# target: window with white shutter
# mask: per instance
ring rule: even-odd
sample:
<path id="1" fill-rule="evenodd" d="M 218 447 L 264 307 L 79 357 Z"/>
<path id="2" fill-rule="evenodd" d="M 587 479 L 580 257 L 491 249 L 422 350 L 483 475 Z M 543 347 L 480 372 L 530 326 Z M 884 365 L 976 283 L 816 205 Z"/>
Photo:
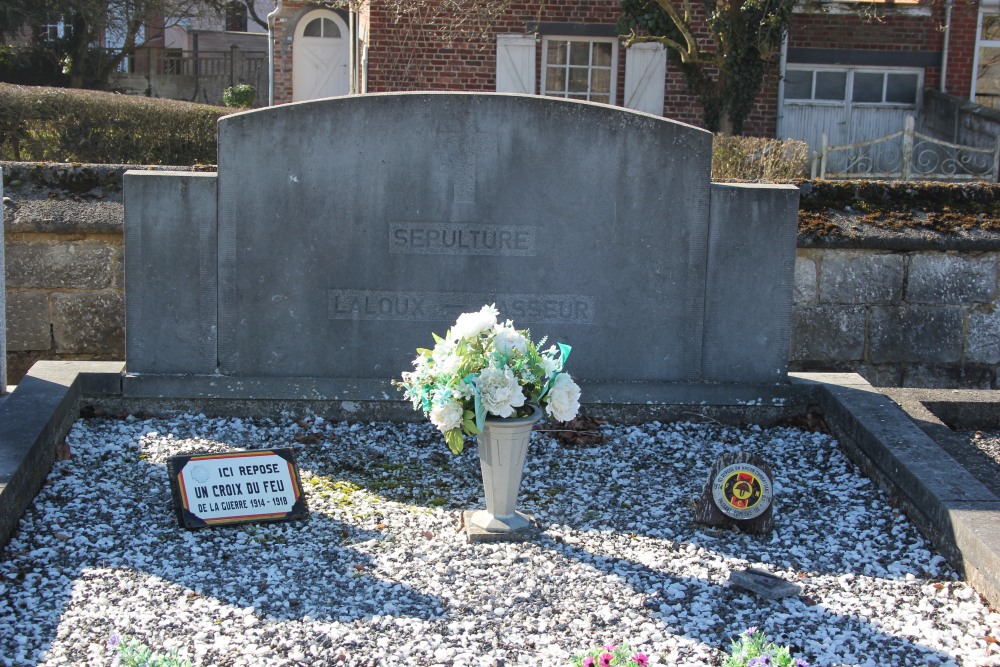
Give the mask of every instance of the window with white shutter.
<path id="1" fill-rule="evenodd" d="M 650 42 L 634 44 L 626 50 L 625 73 L 625 92 L 624 107 L 657 115 L 663 115 L 667 52 L 662 44 Z"/>
<path id="2" fill-rule="evenodd" d="M 497 35 L 497 55 L 496 92 L 535 94 L 535 63 L 536 43 L 533 35 L 515 35 Z"/>

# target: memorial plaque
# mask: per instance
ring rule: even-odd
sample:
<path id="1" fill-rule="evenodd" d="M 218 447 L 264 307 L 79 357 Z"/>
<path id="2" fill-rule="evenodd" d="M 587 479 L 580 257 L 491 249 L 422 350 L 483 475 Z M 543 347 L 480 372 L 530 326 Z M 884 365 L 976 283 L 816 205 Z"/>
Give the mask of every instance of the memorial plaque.
<path id="1" fill-rule="evenodd" d="M 754 533 L 767 533 L 773 529 L 773 518 L 772 501 L 773 497 L 771 468 L 759 456 L 746 453 L 728 453 L 722 455 L 716 460 L 702 494 L 695 504 L 695 521 L 705 525 L 724 527 L 736 527 L 745 532 Z"/>
<path id="2" fill-rule="evenodd" d="M 298 472 L 291 448 L 239 452 L 228 454 L 208 453 L 173 456 L 168 461 L 168 471 L 176 515 L 181 526 L 190 529 L 233 523 L 281 521 L 300 518 L 307 513 Z"/>

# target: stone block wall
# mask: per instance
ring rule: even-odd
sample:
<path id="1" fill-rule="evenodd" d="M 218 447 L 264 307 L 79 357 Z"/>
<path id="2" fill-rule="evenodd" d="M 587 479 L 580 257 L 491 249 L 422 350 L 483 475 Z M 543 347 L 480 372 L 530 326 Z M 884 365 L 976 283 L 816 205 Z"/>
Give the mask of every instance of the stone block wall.
<path id="1" fill-rule="evenodd" d="M 6 241 L 7 346 L 12 384 L 38 359 L 124 359 L 124 314 L 123 243 L 120 235 L 88 235 L 66 229 L 65 233 L 10 233 Z"/>
<path id="2" fill-rule="evenodd" d="M 998 388 L 997 370 L 1000 365 L 1000 311 L 997 307 L 1000 252 L 914 250 L 898 252 L 852 248 L 799 248 L 796 261 L 791 362 L 797 370 L 854 370 L 881 386 Z"/>
<path id="3" fill-rule="evenodd" d="M 8 381 L 15 385 L 31 365 L 39 359 L 94 360 L 124 359 L 123 207 L 120 181 L 126 166 L 85 166 L 4 163 L 4 221 Z"/>

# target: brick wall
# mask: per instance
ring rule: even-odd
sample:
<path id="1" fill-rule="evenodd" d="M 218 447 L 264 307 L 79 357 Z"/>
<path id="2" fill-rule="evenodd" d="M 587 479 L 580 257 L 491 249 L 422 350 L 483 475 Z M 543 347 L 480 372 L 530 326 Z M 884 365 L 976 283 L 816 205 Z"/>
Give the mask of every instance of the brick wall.
<path id="1" fill-rule="evenodd" d="M 618 0 L 554 0 L 545 3 L 516 1 L 491 25 L 482 24 L 484 34 L 475 31 L 445 45 L 436 27 L 449 22 L 447 15 L 436 14 L 435 2 L 416 2 L 405 5 L 409 12 L 400 16 L 383 2 L 368 3 L 361 24 L 370 25 L 369 37 L 368 92 L 389 92 L 430 90 L 451 90 L 489 92 L 495 90 L 496 34 L 525 34 L 538 22 L 559 22 L 616 25 L 619 15 Z M 905 4 L 900 12 L 880 6 L 878 16 L 871 16 L 870 3 L 845 3 L 844 7 L 860 7 L 858 11 L 829 12 L 824 6 L 794 15 L 790 30 L 789 47 L 908 52 L 938 52 L 942 49 L 944 16 L 943 0 L 933 0 L 922 16 L 908 10 Z M 951 44 L 948 68 L 948 91 L 958 96 L 968 96 L 971 84 L 977 5 L 975 0 L 955 0 L 952 18 Z M 292 50 L 286 32 L 295 18 L 309 6 L 301 0 L 287 0 L 276 24 L 276 101 L 291 101 Z M 682 75 L 676 67 L 668 65 L 665 93 L 664 116 L 702 127 L 702 112 L 696 98 L 689 94 Z M 778 66 L 776 61 L 746 123 L 745 134 L 774 137 L 777 109 Z M 695 33 L 706 45 L 711 43 L 700 3 L 691 4 L 695 19 Z M 619 105 L 624 96 L 624 50 L 619 48 L 617 94 Z M 925 69 L 925 86 L 938 87 L 941 67 L 936 65 Z M 537 49 L 536 73 L 540 71 L 541 48 Z"/>
<path id="2" fill-rule="evenodd" d="M 918 15 L 903 5 L 898 13 L 882 9 L 878 15 L 870 14 L 871 4 L 859 4 L 860 11 L 841 13 L 807 12 L 794 14 L 790 28 L 788 45 L 790 49 L 803 48 L 845 49 L 874 52 L 887 51 L 915 54 L 925 53 L 938 55 L 943 50 L 945 15 L 944 2 L 935 2 L 928 6 L 929 15 Z M 978 4 L 971 0 L 955 0 L 952 13 L 949 50 L 947 91 L 954 95 L 967 97 L 971 89 L 972 73 Z M 925 68 L 924 86 L 934 88 L 940 87 L 940 65 Z"/>

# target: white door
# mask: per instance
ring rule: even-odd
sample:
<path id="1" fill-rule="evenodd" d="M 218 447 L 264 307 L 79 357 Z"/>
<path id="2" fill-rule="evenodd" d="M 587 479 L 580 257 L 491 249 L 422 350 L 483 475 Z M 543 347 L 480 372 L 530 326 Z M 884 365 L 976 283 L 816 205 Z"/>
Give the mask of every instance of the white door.
<path id="1" fill-rule="evenodd" d="M 349 50 L 348 30 L 343 20 L 334 11 L 318 10 L 308 14 L 298 23 L 293 48 L 293 102 L 349 94 L 348 60 Z"/>
<path id="2" fill-rule="evenodd" d="M 822 134 L 827 135 L 829 145 L 846 145 L 870 140 L 902 130 L 906 117 L 916 115 L 919 107 L 923 73 L 921 69 L 858 67 L 834 67 L 788 64 L 785 71 L 778 130 L 779 138 L 799 139 L 808 143 L 811 155 L 820 149 Z"/>

